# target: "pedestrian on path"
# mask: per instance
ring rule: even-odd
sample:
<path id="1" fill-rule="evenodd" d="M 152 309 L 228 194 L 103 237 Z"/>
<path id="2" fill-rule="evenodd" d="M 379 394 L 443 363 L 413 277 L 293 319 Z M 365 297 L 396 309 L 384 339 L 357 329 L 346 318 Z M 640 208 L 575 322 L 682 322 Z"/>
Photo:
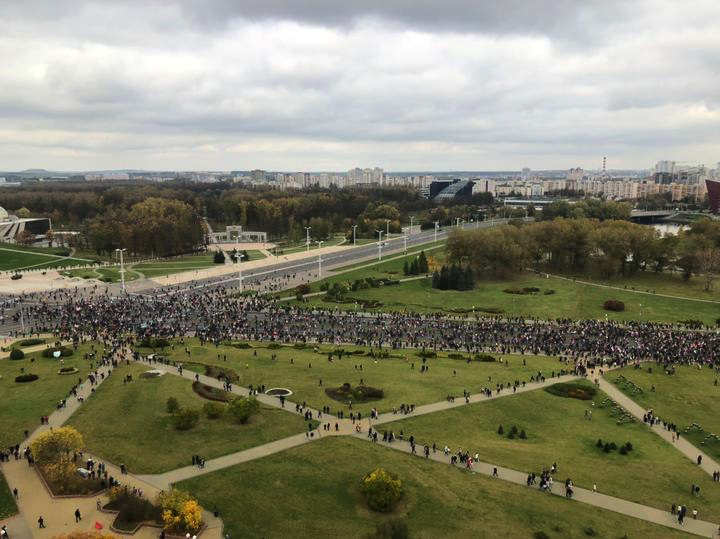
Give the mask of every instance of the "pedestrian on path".
<path id="1" fill-rule="evenodd" d="M 44 525 L 44 520 L 42 516 L 41 515 L 38 519 L 39 528 L 42 529 L 46 528 L 45 523 Z"/>
<path id="2" fill-rule="evenodd" d="M 81 521 L 82 520 L 81 515 L 79 508 L 78 507 L 75 511 L 74 515 L 75 517 L 75 522 L 77 523 Z"/>
<path id="3" fill-rule="evenodd" d="M 0 527 L 0 539 L 9 539 L 9 536 L 7 532 L 7 528 L 6 525 L 3 525 L 1 529 Z"/>

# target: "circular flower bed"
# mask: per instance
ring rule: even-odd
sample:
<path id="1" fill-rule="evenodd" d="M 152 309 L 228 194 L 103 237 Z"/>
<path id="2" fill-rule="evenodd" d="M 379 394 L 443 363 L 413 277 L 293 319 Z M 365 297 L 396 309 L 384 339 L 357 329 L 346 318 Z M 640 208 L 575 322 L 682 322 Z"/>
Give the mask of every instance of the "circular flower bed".
<path id="1" fill-rule="evenodd" d="M 271 388 L 264 393 L 269 396 L 281 397 L 287 397 L 292 395 L 293 393 L 292 391 L 286 388 Z"/>
<path id="2" fill-rule="evenodd" d="M 78 373 L 79 371 L 77 368 L 73 367 L 64 367 L 60 369 L 59 368 L 58 374 L 61 375 L 69 375 Z"/>
<path id="3" fill-rule="evenodd" d="M 28 374 L 23 374 L 18 376 L 15 378 L 15 382 L 20 383 L 25 383 L 35 381 L 39 379 L 38 375 L 34 374 L 26 373 Z"/>

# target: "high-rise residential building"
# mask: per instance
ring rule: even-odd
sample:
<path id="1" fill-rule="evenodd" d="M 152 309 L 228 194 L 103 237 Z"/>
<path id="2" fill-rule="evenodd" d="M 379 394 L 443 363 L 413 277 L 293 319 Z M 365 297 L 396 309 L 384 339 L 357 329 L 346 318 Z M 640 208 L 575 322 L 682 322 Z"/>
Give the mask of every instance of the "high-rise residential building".
<path id="1" fill-rule="evenodd" d="M 252 182 L 257 183 L 265 182 L 267 179 L 267 171 L 258 169 L 256 169 L 251 171 L 251 178 Z"/>

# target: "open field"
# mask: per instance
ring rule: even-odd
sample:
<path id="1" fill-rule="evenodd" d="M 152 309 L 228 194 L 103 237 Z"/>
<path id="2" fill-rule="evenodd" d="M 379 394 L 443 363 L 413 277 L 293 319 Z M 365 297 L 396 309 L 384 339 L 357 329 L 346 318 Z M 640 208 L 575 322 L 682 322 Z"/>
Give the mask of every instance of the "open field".
<path id="1" fill-rule="evenodd" d="M 306 424 L 301 416 L 264 406 L 246 425 L 237 425 L 226 414 L 216 419 L 208 419 L 202 412 L 199 424 L 189 431 L 177 431 L 172 424 L 172 416 L 165 411 L 168 397 L 175 397 L 181 406 L 199 410 L 207 401 L 193 392 L 190 381 L 170 374 L 150 379 L 140 378 L 140 374 L 151 369 L 144 365 L 131 364 L 119 368 L 100 386 L 91 399 L 74 414 L 68 423 L 83 433 L 87 450 L 100 457 L 116 463 L 124 463 L 132 473 L 160 473 L 191 464 L 192 454 L 198 454 L 206 460 L 306 431 Z M 126 384 L 122 382 L 126 374 L 132 374 L 134 380 Z"/>
<path id="2" fill-rule="evenodd" d="M 167 349 L 162 355 L 183 364 L 186 369 L 204 373 L 204 367 L 189 362 L 216 365 L 232 369 L 240 376 L 237 385 L 248 387 L 251 383 L 255 387 L 265 384 L 266 388 L 283 387 L 293 391 L 292 402 L 306 402 L 313 407 L 330 406 L 333 411 L 344 410 L 346 415 L 351 410 L 348 406 L 328 396 L 324 389 L 341 387 L 346 382 L 356 387 L 362 379 L 364 385 L 384 390 L 383 399 L 362 403 L 353 401 L 352 410 L 367 416 L 373 407 L 384 413 L 405 404 L 426 404 L 445 400 L 448 395 L 462 395 L 464 389 L 476 394 L 485 386 L 494 388 L 499 383 L 509 384 L 515 380 L 526 381 L 540 370 L 548 377 L 565 366 L 555 358 L 543 356 L 495 356 L 505 358 L 505 362 L 484 362 L 449 359 L 445 353 L 440 353 L 438 358 L 428 360 L 429 371 L 421 374 L 422 359 L 416 356 L 413 350 L 389 351 L 391 358 L 377 359 L 367 355 L 345 355 L 339 360 L 336 353 L 332 362 L 328 361 L 328 352 L 340 347 L 321 346 L 317 353 L 311 348 L 299 350 L 289 346 L 278 349 L 268 349 L 266 344 L 257 343 L 257 348 L 240 350 L 229 346 L 200 346 L 196 339 L 185 339 L 191 355 L 186 356 L 183 345 L 177 345 L 174 350 Z M 349 345 L 345 350 L 369 350 Z M 150 349 L 140 349 L 145 354 L 150 353 Z"/>
<path id="3" fill-rule="evenodd" d="M 83 344 L 72 356 L 63 358 L 62 367 L 75 367 L 80 372 L 70 375 L 61 375 L 57 372 L 61 368 L 60 360 L 43 358 L 40 352 L 29 353 L 21 360 L 0 359 L 0 434 L 0 447 L 6 447 L 12 444 L 21 442 L 24 438 L 24 430 L 33 431 L 40 423 L 40 417 L 52 413 L 56 408 L 57 402 L 68 397 L 69 392 L 79 379 L 86 380 L 91 361 L 83 359 L 84 354 L 90 352 L 91 344 Z M 26 383 L 15 383 L 15 377 L 21 374 L 22 369 L 27 373 L 39 375 L 39 380 Z"/>
<path id="4" fill-rule="evenodd" d="M 142 274 L 148 278 L 159 277 L 179 273 L 200 270 L 215 266 L 212 254 L 199 254 L 163 260 L 134 264 L 132 267 L 133 270 Z"/>
<path id="5" fill-rule="evenodd" d="M 666 510 L 673 503 L 687 504 L 689 510 L 697 509 L 701 518 L 717 522 L 720 517 L 716 510 L 720 505 L 720 488 L 707 474 L 640 422 L 634 421 L 625 422 L 610 403 L 603 404 L 607 398 L 601 391 L 590 401 L 554 396 L 543 390 L 532 392 L 395 422 L 379 426 L 380 431 L 391 430 L 397 435 L 402 430 L 405 440 L 414 435 L 418 444 L 435 443 L 441 448 L 448 445 L 454 453 L 462 447 L 472 454 L 479 453 L 480 460 L 509 467 L 526 472 L 540 472 L 557 462 L 556 483 L 570 477 L 576 485 L 591 489 L 595 483 L 600 492 Z M 595 445 L 599 439 L 605 442 L 614 442 L 618 447 L 630 441 L 633 449 L 626 456 L 614 451 L 606 453 Z M 507 438 L 512 426 L 525 431 L 528 439 Z M 701 496 L 695 497 L 690 494 L 692 484 L 701 486 Z M 585 411 L 592 411 L 592 420 L 585 419 Z M 497 434 L 501 424 L 504 435 Z"/>
<path id="6" fill-rule="evenodd" d="M 720 373 L 707 367 L 675 366 L 675 375 L 667 375 L 662 367 L 654 364 L 643 364 L 641 369 L 629 367 L 607 373 L 605 377 L 633 400 L 646 409 L 652 408 L 661 420 L 677 425 L 681 435 L 714 458 L 720 460 L 720 439 L 707 437 L 713 434 L 720 437 L 720 414 L 718 414 L 718 402 L 720 402 L 720 386 L 714 383 L 720 384 Z"/>
<path id="7" fill-rule="evenodd" d="M 306 240 L 303 240 L 295 242 L 279 242 L 276 247 L 278 256 L 283 255 L 291 254 L 299 252 L 303 252 L 307 250 Z M 329 238 L 323 242 L 323 247 L 335 246 L 346 243 L 344 235 L 340 234 Z M 317 248 L 317 242 L 311 240 L 310 245 L 310 251 Z M 351 241 L 347 244 L 352 244 L 352 239 Z M 360 244 L 359 239 L 357 244 Z"/>
<path id="8" fill-rule="evenodd" d="M 51 269 L 78 265 L 87 264 L 87 261 L 74 258 L 59 257 L 54 255 L 43 254 L 36 251 L 30 251 L 16 250 L 15 246 L 10 247 L 0 247 L 0 271 L 8 271 L 34 268 L 41 269 Z"/>
<path id="9" fill-rule="evenodd" d="M 675 299 L 621 290 L 613 290 L 566 280 L 545 278 L 529 272 L 516 277 L 503 280 L 477 280 L 473 290 L 460 292 L 451 290 L 444 291 L 432 288 L 430 279 L 415 280 L 390 287 L 371 288 L 348 293 L 348 297 L 383 302 L 379 310 L 387 311 L 446 312 L 461 311 L 481 313 L 494 313 L 501 311 L 501 316 L 516 317 L 536 317 L 542 319 L 569 318 L 578 319 L 607 319 L 620 321 L 633 320 L 672 323 L 687 320 L 700 320 L 706 324 L 714 326 L 720 313 L 720 305 L 687 299 Z M 308 298 L 308 306 L 318 306 L 351 310 L 358 308 L 354 302 L 341 304 L 323 301 L 323 296 Z M 621 312 L 604 311 L 603 304 L 607 299 L 616 299 L 625 302 L 625 310 Z M 504 292 L 506 288 L 536 287 L 542 290 L 536 294 L 521 295 Z M 347 281 L 367 274 L 367 270 L 357 270 L 357 276 L 353 272 L 336 276 L 336 280 Z M 544 294 L 548 290 L 553 290 L 552 294 Z"/>
<path id="10" fill-rule="evenodd" d="M 353 438 L 327 438 L 295 449 L 182 482 L 178 486 L 195 494 L 205 507 L 218 507 L 229 537 L 338 537 L 359 538 L 374 537 L 375 525 L 397 517 L 407 523 L 412 538 L 532 538 L 534 533 L 542 531 L 550 538 L 585 538 L 590 533 L 601 538 L 638 537 L 680 538 L 687 535 L 663 527 L 541 493 L 537 491 L 419 458 L 415 458 Z M 388 514 L 377 513 L 367 507 L 359 488 L 361 477 L 379 466 L 397 474 L 404 483 L 405 495 L 396 509 Z"/>

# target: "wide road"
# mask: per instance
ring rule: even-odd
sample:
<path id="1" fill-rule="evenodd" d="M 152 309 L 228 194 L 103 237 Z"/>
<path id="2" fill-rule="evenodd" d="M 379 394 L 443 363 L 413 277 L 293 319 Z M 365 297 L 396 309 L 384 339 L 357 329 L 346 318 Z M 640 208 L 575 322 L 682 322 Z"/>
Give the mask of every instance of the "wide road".
<path id="1" fill-rule="evenodd" d="M 252 285 L 268 279 L 274 279 L 317 270 L 319 266 L 318 257 L 311 249 L 307 257 L 246 270 L 242 270 L 243 284 Z M 159 288 L 152 282 L 145 280 L 133 283 L 131 293 L 152 295 L 163 294 L 173 294 L 187 290 L 211 286 L 238 287 L 238 275 L 224 276 L 197 280 L 187 283 Z M 326 270 L 351 265 L 359 262 L 377 260 L 378 256 L 378 244 L 373 243 L 324 254 L 320 257 L 324 277 Z M 437 230 L 437 235 L 434 230 L 424 231 L 408 236 L 407 243 L 408 250 L 423 244 L 446 239 L 450 230 L 456 230 L 455 226 Z M 387 240 L 383 240 L 382 258 L 403 253 L 406 245 L 402 235 L 397 235 Z M 461 229 L 468 230 L 495 226 L 507 223 L 508 218 L 461 225 Z M 119 285 L 115 285 L 109 292 L 114 295 L 120 293 Z M 534 218 L 525 218 L 530 222 Z M 238 270 L 243 269 L 238 264 Z"/>

